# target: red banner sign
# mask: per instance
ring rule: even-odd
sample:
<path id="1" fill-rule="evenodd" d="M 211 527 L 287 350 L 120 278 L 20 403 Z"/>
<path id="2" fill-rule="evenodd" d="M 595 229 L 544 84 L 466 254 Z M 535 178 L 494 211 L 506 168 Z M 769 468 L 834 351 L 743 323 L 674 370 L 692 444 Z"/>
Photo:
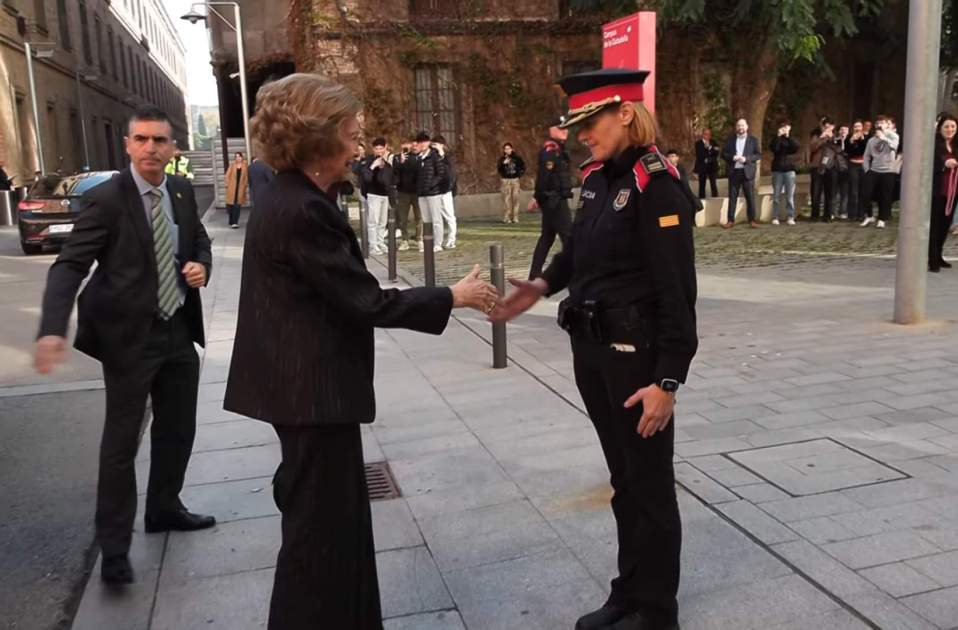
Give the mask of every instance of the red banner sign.
<path id="1" fill-rule="evenodd" d="M 644 85 L 644 102 L 650 111 L 655 112 L 655 61 L 656 39 L 656 12 L 640 12 L 603 26 L 603 47 L 602 68 L 625 68 L 647 70 L 651 72 Z"/>

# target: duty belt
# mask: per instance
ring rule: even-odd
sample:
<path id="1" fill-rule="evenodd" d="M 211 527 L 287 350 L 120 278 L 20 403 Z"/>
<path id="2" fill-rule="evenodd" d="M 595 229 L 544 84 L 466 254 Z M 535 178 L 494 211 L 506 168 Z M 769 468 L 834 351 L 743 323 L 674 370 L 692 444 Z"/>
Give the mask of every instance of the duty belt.
<path id="1" fill-rule="evenodd" d="M 655 339 L 655 331 L 645 308 L 639 305 L 611 308 L 604 308 L 596 301 L 574 302 L 567 299 L 560 303 L 558 311 L 558 324 L 572 336 L 601 344 L 614 343 L 628 343 L 641 348 L 650 348 Z"/>

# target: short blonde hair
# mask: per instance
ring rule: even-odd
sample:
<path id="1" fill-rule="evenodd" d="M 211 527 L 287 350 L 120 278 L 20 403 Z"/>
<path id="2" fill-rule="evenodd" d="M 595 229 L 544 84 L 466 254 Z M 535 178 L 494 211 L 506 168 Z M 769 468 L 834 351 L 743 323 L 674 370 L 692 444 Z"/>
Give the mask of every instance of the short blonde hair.
<path id="1" fill-rule="evenodd" d="M 296 170 L 307 160 L 333 157 L 342 152 L 344 147 L 339 135 L 342 123 L 361 112 L 361 103 L 345 86 L 315 74 L 296 73 L 262 86 L 257 94 L 256 113 L 251 122 L 251 134 L 256 145 L 257 154 L 278 171 Z"/>
<path id="2" fill-rule="evenodd" d="M 629 141 L 631 145 L 643 147 L 654 144 L 659 135 L 659 131 L 657 123 L 654 116 L 646 107 L 643 102 L 633 102 L 635 114 L 628 128 Z"/>

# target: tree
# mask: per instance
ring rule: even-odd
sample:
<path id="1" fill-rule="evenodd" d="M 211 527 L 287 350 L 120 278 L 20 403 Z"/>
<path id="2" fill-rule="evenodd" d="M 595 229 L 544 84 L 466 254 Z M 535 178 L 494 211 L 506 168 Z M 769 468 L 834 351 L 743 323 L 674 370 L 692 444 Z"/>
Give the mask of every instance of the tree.
<path id="1" fill-rule="evenodd" d="M 884 7 L 887 0 L 650 0 L 643 2 L 619 0 L 569 0 L 574 10 L 611 12 L 623 15 L 643 7 L 659 11 L 661 25 L 681 28 L 702 36 L 729 66 L 731 71 L 731 92 L 729 105 L 734 116 L 747 118 L 755 135 L 760 135 L 768 105 L 777 85 L 780 73 L 796 63 L 803 62 L 822 64 L 822 51 L 828 38 L 843 38 L 857 35 L 862 20 L 877 15 Z"/>
<path id="2" fill-rule="evenodd" d="M 204 116 L 201 113 L 198 118 L 196 133 L 201 137 L 208 137 L 207 127 Z"/>

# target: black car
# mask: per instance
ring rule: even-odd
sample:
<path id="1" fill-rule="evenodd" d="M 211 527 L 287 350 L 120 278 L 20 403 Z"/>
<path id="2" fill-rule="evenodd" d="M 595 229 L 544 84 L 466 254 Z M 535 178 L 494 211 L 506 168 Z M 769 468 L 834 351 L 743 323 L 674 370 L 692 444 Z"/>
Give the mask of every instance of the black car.
<path id="1" fill-rule="evenodd" d="M 61 245 L 69 236 L 77 219 L 80 209 L 79 197 L 86 191 L 112 178 L 118 171 L 97 171 L 65 175 L 49 173 L 39 178 L 30 189 L 26 198 L 18 204 L 18 222 L 22 250 L 28 255 L 41 253 L 45 245 Z"/>

